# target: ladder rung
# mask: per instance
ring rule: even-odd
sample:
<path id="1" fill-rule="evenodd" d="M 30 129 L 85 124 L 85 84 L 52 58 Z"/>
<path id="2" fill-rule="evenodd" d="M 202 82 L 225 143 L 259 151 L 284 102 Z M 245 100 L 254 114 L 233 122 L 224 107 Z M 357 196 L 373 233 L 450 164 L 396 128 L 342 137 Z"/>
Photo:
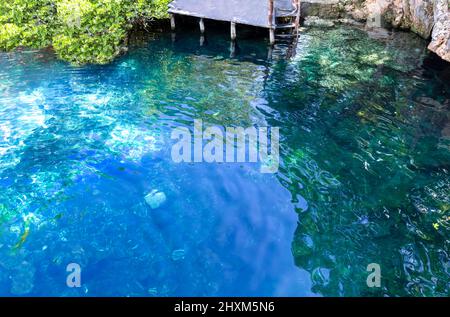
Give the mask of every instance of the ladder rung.
<path id="1" fill-rule="evenodd" d="M 296 17 L 297 15 L 297 10 L 293 10 L 295 11 L 290 11 L 285 13 L 277 14 L 276 15 L 277 18 L 282 17 Z"/>
<path id="2" fill-rule="evenodd" d="M 291 38 L 295 37 L 295 34 L 276 34 L 276 37 L 283 38 Z"/>
<path id="3" fill-rule="evenodd" d="M 294 18 L 296 17 L 295 13 L 294 15 L 288 14 L 286 15 L 277 15 L 276 18 Z"/>
<path id="4" fill-rule="evenodd" d="M 278 11 L 291 12 L 292 12 L 292 8 L 277 8 L 276 10 Z"/>
<path id="5" fill-rule="evenodd" d="M 295 27 L 295 23 L 286 23 L 288 24 L 284 24 L 276 25 L 277 30 L 278 29 L 287 28 L 293 28 Z"/>

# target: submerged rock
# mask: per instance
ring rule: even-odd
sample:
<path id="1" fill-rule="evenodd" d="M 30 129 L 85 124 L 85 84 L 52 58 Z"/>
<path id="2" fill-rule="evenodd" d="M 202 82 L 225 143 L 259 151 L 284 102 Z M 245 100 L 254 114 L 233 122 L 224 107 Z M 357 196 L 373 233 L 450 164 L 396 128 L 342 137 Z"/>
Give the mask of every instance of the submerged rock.
<path id="1" fill-rule="evenodd" d="M 429 49 L 445 60 L 450 61 L 450 14 L 448 0 L 366 0 L 365 5 L 368 23 L 370 23 L 379 16 L 380 26 L 392 26 L 395 28 L 410 30 L 415 33 L 426 39 L 432 38 Z"/>
<path id="2" fill-rule="evenodd" d="M 158 190 L 154 190 L 145 196 L 145 200 L 148 205 L 153 209 L 157 209 L 158 208 L 165 203 L 167 199 L 166 195 L 162 192 L 159 192 Z"/>
<path id="3" fill-rule="evenodd" d="M 354 21 L 366 23 L 367 27 L 372 28 L 392 27 L 398 29 L 409 30 L 426 39 L 431 39 L 429 49 L 445 60 L 450 61 L 450 13 L 448 0 L 304 0 L 302 3 L 302 17 L 305 17 L 304 26 L 332 27 L 334 24 L 330 19 L 342 23 L 341 21 Z"/>
<path id="4" fill-rule="evenodd" d="M 342 5 L 340 0 L 308 0 L 306 1 L 301 1 L 301 11 L 303 16 L 317 16 L 321 18 L 332 19 L 337 19 L 342 17 Z"/>
<path id="5" fill-rule="evenodd" d="M 186 253 L 184 249 L 178 249 L 180 250 L 175 250 L 172 252 L 172 256 L 171 256 L 173 261 L 177 261 L 184 260 Z"/>
<path id="6" fill-rule="evenodd" d="M 335 25 L 333 21 L 322 19 L 316 16 L 309 16 L 311 17 L 307 17 L 304 22 L 304 25 L 310 27 L 332 27 Z"/>

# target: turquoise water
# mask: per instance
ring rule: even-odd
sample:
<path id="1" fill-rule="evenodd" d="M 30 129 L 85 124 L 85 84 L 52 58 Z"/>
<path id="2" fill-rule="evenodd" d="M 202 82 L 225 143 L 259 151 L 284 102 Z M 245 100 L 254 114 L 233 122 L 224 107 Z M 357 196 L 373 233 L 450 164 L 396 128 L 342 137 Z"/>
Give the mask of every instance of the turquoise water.
<path id="1" fill-rule="evenodd" d="M 310 30 L 303 33 L 293 58 L 286 58 L 286 47 L 278 44 L 269 59 L 265 40 L 244 32 L 235 55 L 231 54 L 227 31 L 210 30 L 205 45 L 201 47 L 197 32 L 179 31 L 175 42 L 167 32 L 135 36 L 128 53 L 107 66 L 71 66 L 56 59 L 51 51 L 25 51 L 0 54 L 0 294 L 11 296 L 176 296 L 180 295 L 315 296 L 449 296 L 450 284 L 449 234 L 450 200 L 450 68 L 427 54 L 425 42 L 408 33 L 372 34 L 344 27 L 330 30 Z M 206 124 L 222 126 L 280 126 L 281 166 L 277 174 L 260 174 L 258 163 L 176 164 L 171 159 L 171 130 L 176 127 L 192 127 L 194 119 L 202 119 Z M 77 262 L 82 268 L 80 289 L 66 287 L 66 265 Z M 379 263 L 382 273 L 382 288 L 367 288 L 368 264 Z M 149 207 L 144 197 L 155 190 L 165 194 L 167 201 L 155 210 Z"/>

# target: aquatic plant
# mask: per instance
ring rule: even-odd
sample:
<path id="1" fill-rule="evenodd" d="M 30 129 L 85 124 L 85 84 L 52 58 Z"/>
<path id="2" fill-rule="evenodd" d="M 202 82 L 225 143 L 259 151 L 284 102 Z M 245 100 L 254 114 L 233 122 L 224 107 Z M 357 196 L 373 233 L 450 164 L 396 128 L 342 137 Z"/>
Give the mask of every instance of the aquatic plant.
<path id="1" fill-rule="evenodd" d="M 285 184 L 291 192 L 298 211 L 300 220 L 292 245 L 292 251 L 297 265 L 310 273 L 314 292 L 329 296 L 424 296 L 448 294 L 448 277 L 446 253 L 448 249 L 449 213 L 448 149 L 443 141 L 442 132 L 448 121 L 444 112 L 446 95 L 422 80 L 407 78 L 417 64 L 410 56 L 423 54 L 421 49 L 407 55 L 404 49 L 392 54 L 385 46 L 403 43 L 398 39 L 392 42 L 372 41 L 365 36 L 355 41 L 357 31 L 344 28 L 330 31 L 322 38 L 323 33 L 313 30 L 300 40 L 305 49 L 296 57 L 301 63 L 290 65 L 281 60 L 275 67 L 288 69 L 288 75 L 301 69 L 297 77 L 289 76 L 287 81 L 284 72 L 270 77 L 267 84 L 273 98 L 268 105 L 279 113 L 279 122 L 295 121 L 301 124 L 283 131 L 292 149 L 284 149 L 282 173 L 289 176 L 291 183 Z M 383 269 L 383 288 L 369 289 L 366 284 L 366 267 L 371 262 L 379 263 Z M 313 98 L 304 93 L 305 88 L 325 92 Z M 303 100 L 296 106 L 292 99 Z M 354 41 L 348 50 L 348 41 Z"/>

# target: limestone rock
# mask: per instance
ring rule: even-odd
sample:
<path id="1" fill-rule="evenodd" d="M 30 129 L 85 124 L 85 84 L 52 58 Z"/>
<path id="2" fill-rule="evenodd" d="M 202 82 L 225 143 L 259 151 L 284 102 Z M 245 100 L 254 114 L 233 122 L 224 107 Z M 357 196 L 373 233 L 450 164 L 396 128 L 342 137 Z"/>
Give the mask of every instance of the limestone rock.
<path id="1" fill-rule="evenodd" d="M 183 249 L 177 249 L 179 250 L 175 250 L 172 252 L 172 256 L 171 256 L 173 261 L 177 261 L 184 260 L 186 255 L 186 251 Z"/>
<path id="2" fill-rule="evenodd" d="M 157 191 L 159 190 L 154 190 L 145 196 L 145 200 L 148 205 L 153 209 L 157 209 L 158 208 L 165 203 L 167 199 L 165 194 L 162 192 Z"/>
<path id="3" fill-rule="evenodd" d="M 428 38 L 430 37 L 434 22 L 433 6 L 434 0 L 367 0 L 365 4 L 368 18 L 368 23 L 374 23 L 380 21 L 382 26 L 392 26 L 401 29 L 407 29 L 411 30 L 424 38 Z"/>
<path id="4" fill-rule="evenodd" d="M 308 0 L 301 2 L 301 8 L 302 16 L 316 16 L 320 18 L 327 19 L 337 19 L 343 17 L 344 10 L 344 6 L 342 5 L 341 1 L 337 0 Z"/>
<path id="5" fill-rule="evenodd" d="M 316 16 L 310 16 L 306 18 L 304 22 L 304 25 L 308 27 L 332 27 L 335 25 L 333 21 L 322 19 Z"/>
<path id="6" fill-rule="evenodd" d="M 386 26 L 391 26 L 395 28 L 410 30 L 424 38 L 431 38 L 429 49 L 445 60 L 450 61 L 450 17 L 449 4 L 448 0 L 366 0 L 365 5 L 367 16 L 367 25 L 372 27 L 377 26 L 381 27 Z M 351 9 L 355 7 L 350 5 L 345 9 Z"/>
<path id="7" fill-rule="evenodd" d="M 434 0 L 409 0 L 409 17 L 411 25 L 411 30 L 417 34 L 424 38 L 430 38 L 434 23 L 434 6 L 433 4 Z"/>
<path id="8" fill-rule="evenodd" d="M 435 17 L 434 15 L 435 22 L 432 34 L 432 39 L 430 44 L 428 48 L 435 53 L 445 60 L 450 61 L 450 12 L 448 6 L 447 0 L 437 0 L 434 7 Z"/>
<path id="9" fill-rule="evenodd" d="M 323 19 L 331 19 L 339 22 L 351 19 L 360 22 L 365 22 L 367 26 L 371 29 L 383 27 L 393 27 L 399 29 L 410 30 L 415 33 L 426 39 L 432 38 L 428 48 L 445 60 L 450 61 L 450 13 L 449 9 L 450 3 L 448 0 L 302 0 L 302 17 L 306 18 L 303 25 L 308 26 L 330 27 L 334 25 L 333 21 Z"/>

